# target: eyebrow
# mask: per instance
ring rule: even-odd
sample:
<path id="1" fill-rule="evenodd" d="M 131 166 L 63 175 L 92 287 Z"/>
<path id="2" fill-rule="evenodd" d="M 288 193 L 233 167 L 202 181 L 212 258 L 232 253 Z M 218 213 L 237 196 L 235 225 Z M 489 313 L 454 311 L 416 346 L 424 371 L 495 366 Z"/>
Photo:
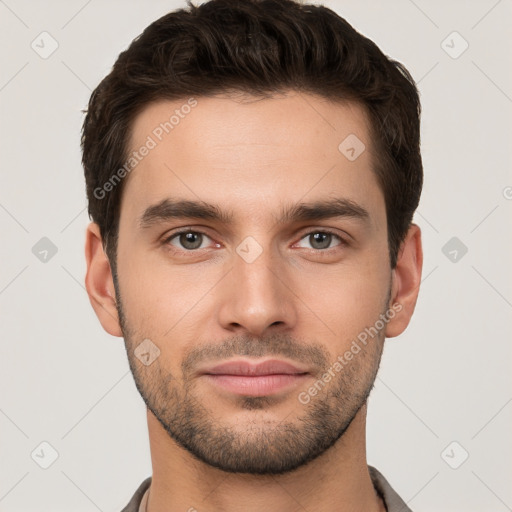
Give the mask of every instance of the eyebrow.
<path id="1" fill-rule="evenodd" d="M 228 224 L 233 223 L 234 216 L 232 211 L 223 210 L 216 205 L 202 201 L 178 200 L 167 198 L 156 204 L 148 207 L 139 218 L 139 225 L 141 229 L 146 229 L 156 224 L 173 219 L 203 219 Z M 344 198 L 334 198 L 306 203 L 301 203 L 282 206 L 279 219 L 280 223 L 307 221 L 315 221 L 334 218 L 350 218 L 365 222 L 371 217 L 365 208 L 351 200 Z"/>

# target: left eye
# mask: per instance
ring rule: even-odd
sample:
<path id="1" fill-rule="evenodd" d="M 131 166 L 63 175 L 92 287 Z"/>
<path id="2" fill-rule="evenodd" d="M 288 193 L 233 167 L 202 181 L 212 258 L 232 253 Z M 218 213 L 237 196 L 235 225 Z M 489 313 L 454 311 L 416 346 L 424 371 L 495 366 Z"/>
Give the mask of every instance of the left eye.
<path id="1" fill-rule="evenodd" d="M 333 233 L 321 231 L 316 232 L 312 232 L 308 234 L 300 240 L 308 240 L 311 245 L 313 249 L 321 250 L 330 248 L 331 243 L 335 238 L 339 242 L 335 245 L 341 245 L 344 241 L 337 235 Z"/>

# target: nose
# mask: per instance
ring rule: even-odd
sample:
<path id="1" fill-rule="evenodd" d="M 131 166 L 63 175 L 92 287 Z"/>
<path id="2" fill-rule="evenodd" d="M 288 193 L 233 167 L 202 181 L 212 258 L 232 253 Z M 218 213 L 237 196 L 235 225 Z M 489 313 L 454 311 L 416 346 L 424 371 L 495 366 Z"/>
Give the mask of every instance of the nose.
<path id="1" fill-rule="evenodd" d="M 256 336 L 261 336 L 269 329 L 289 330 L 295 326 L 297 319 L 296 298 L 291 287 L 284 264 L 278 260 L 278 255 L 272 255 L 270 249 L 265 249 L 254 261 L 248 262 L 236 253 L 233 258 L 233 267 L 226 277 L 222 291 L 221 306 L 218 311 L 220 324 L 224 329 L 234 332 L 243 332 Z"/>

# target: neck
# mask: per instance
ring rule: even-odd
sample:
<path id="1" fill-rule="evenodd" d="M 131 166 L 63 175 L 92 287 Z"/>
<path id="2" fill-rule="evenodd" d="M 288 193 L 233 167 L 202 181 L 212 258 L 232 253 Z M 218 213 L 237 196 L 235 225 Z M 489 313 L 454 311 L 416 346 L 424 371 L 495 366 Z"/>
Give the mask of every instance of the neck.
<path id="1" fill-rule="evenodd" d="M 334 446 L 308 464 L 284 475 L 254 475 L 227 473 L 199 461 L 172 440 L 151 412 L 147 412 L 153 473 L 147 505 L 147 512 L 181 512 L 185 511 L 232 512 L 242 510 L 252 512 L 264 510 L 268 512 L 290 512 L 302 509 L 320 512 L 378 512 L 385 511 L 384 505 L 375 491 L 368 471 L 365 440 L 366 406 L 362 406 L 347 430 Z"/>

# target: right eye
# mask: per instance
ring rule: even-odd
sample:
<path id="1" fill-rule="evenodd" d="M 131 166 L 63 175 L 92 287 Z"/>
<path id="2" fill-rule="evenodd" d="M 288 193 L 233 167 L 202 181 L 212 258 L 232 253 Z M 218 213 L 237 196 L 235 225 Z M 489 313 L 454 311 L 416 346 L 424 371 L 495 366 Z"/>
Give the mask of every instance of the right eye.
<path id="1" fill-rule="evenodd" d="M 205 238 L 212 240 L 205 233 L 188 229 L 174 233 L 165 239 L 163 243 L 170 245 L 177 250 L 189 252 L 208 247 L 203 245 Z"/>

